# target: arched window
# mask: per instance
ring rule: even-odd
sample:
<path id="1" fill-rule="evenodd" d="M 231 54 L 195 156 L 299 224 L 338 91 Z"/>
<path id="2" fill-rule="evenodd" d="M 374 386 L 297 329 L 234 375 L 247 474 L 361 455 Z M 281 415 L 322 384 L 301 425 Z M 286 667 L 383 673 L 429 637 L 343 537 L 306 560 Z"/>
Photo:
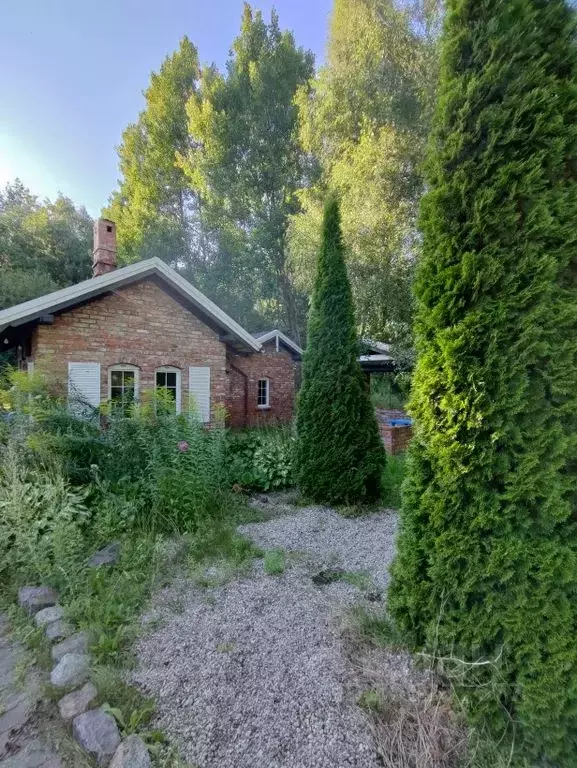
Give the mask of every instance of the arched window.
<path id="1" fill-rule="evenodd" d="M 176 414 L 181 412 L 181 370 L 175 367 L 169 366 L 164 366 L 157 369 L 155 375 L 155 388 L 157 391 L 162 390 L 174 401 Z"/>
<path id="2" fill-rule="evenodd" d="M 117 364 L 108 368 L 108 397 L 114 407 L 126 413 L 129 406 L 139 398 L 140 378 L 140 373 L 137 366 L 125 364 Z"/>

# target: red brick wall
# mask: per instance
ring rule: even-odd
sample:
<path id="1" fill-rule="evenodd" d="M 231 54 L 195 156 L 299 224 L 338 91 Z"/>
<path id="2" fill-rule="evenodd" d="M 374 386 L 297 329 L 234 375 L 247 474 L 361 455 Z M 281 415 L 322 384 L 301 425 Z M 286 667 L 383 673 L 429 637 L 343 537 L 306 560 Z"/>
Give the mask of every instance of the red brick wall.
<path id="1" fill-rule="evenodd" d="M 407 425 L 405 426 L 398 425 L 394 426 L 386 424 L 386 420 L 397 418 L 407 418 L 407 414 L 401 410 L 376 408 L 376 415 L 382 440 L 386 451 L 392 455 L 404 452 L 406 451 L 412 437 L 412 426 Z"/>
<path id="2" fill-rule="evenodd" d="M 101 366 L 101 399 L 108 399 L 108 367 L 123 363 L 138 366 L 140 370 L 140 391 L 153 389 L 155 384 L 155 369 L 162 366 L 173 366 L 181 369 L 182 403 L 188 391 L 188 366 L 211 366 L 211 405 L 224 404 L 229 393 L 228 378 L 226 372 L 226 348 L 216 332 L 150 279 L 121 289 L 56 316 L 52 325 L 41 325 L 36 328 L 32 342 L 32 351 L 37 369 L 60 381 L 67 382 L 68 362 L 99 362 Z"/>
<path id="3" fill-rule="evenodd" d="M 227 404 L 230 426 L 236 427 L 269 424 L 290 423 L 294 415 L 295 397 L 295 379 L 299 363 L 293 360 L 292 355 L 283 348 L 276 352 L 275 341 L 263 345 L 263 352 L 245 356 L 229 353 L 228 364 L 230 389 Z M 257 408 L 257 399 L 258 379 L 268 378 L 270 382 L 270 409 Z M 246 393 L 246 419 L 245 416 L 245 391 Z"/>
<path id="4" fill-rule="evenodd" d="M 412 426 L 395 426 L 387 425 L 383 423 L 379 423 L 379 428 L 385 449 L 388 454 L 393 455 L 405 452 L 409 445 L 412 435 Z"/>

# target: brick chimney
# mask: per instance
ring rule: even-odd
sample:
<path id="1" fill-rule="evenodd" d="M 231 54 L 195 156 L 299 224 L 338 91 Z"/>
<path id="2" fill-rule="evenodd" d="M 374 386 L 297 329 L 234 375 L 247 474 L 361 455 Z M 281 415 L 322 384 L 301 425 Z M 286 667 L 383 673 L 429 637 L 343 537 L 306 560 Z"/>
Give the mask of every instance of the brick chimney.
<path id="1" fill-rule="evenodd" d="M 116 268 L 117 264 L 116 229 L 115 223 L 106 219 L 99 219 L 94 221 L 93 262 L 93 278 L 111 272 Z"/>

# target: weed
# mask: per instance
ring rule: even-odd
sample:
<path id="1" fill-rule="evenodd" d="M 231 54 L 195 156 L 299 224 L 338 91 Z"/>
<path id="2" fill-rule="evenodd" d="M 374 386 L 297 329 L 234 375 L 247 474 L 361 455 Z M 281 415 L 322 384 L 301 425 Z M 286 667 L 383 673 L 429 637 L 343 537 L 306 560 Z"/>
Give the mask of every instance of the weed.
<path id="1" fill-rule="evenodd" d="M 269 575 L 278 575 L 284 572 L 286 565 L 286 559 L 284 551 L 280 549 L 273 549 L 265 552 L 264 559 L 264 570 Z"/>
<path id="2" fill-rule="evenodd" d="M 365 592 L 374 588 L 374 583 L 371 577 L 367 572 L 359 571 L 346 571 L 341 575 L 341 580 L 352 585 Z"/>
<path id="3" fill-rule="evenodd" d="M 235 648 L 235 643 L 231 642 L 227 642 L 225 643 L 219 643 L 216 647 L 216 652 L 227 654 L 233 652 Z"/>
<path id="4" fill-rule="evenodd" d="M 154 703 L 152 699 L 143 695 L 138 689 L 126 683 L 118 669 L 108 666 L 98 666 L 93 669 L 92 678 L 98 691 L 97 705 L 106 705 L 107 710 L 113 715 L 122 731 L 127 735 L 143 729 L 148 725 L 155 711 Z"/>
<path id="5" fill-rule="evenodd" d="M 405 471 L 406 459 L 405 454 L 387 456 L 387 461 L 382 474 L 381 483 L 381 501 L 384 506 L 395 509 L 400 507 L 401 501 L 401 489 Z"/>
<path id="6" fill-rule="evenodd" d="M 381 711 L 383 707 L 382 697 L 379 692 L 373 689 L 367 689 L 357 698 L 357 705 L 361 708 L 374 713 Z"/>

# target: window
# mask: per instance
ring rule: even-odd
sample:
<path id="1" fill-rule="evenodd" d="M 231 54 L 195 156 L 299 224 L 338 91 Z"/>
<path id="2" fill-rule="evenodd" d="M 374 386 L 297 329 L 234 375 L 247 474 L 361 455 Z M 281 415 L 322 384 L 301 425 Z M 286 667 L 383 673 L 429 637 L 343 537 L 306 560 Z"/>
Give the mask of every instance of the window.
<path id="1" fill-rule="evenodd" d="M 174 404 L 174 408 L 178 414 L 181 409 L 181 373 L 179 369 L 170 367 L 163 367 L 156 371 L 155 387 L 157 391 L 162 390 L 166 395 Z"/>
<path id="2" fill-rule="evenodd" d="M 134 401 L 138 399 L 138 389 L 139 385 L 138 368 L 131 366 L 118 365 L 110 368 L 108 372 L 109 398 L 112 403 L 114 408 L 126 413 L 129 407 Z"/>
<path id="3" fill-rule="evenodd" d="M 258 379 L 257 402 L 257 408 L 269 408 L 270 406 L 269 398 L 270 392 L 270 383 L 268 379 Z"/>

